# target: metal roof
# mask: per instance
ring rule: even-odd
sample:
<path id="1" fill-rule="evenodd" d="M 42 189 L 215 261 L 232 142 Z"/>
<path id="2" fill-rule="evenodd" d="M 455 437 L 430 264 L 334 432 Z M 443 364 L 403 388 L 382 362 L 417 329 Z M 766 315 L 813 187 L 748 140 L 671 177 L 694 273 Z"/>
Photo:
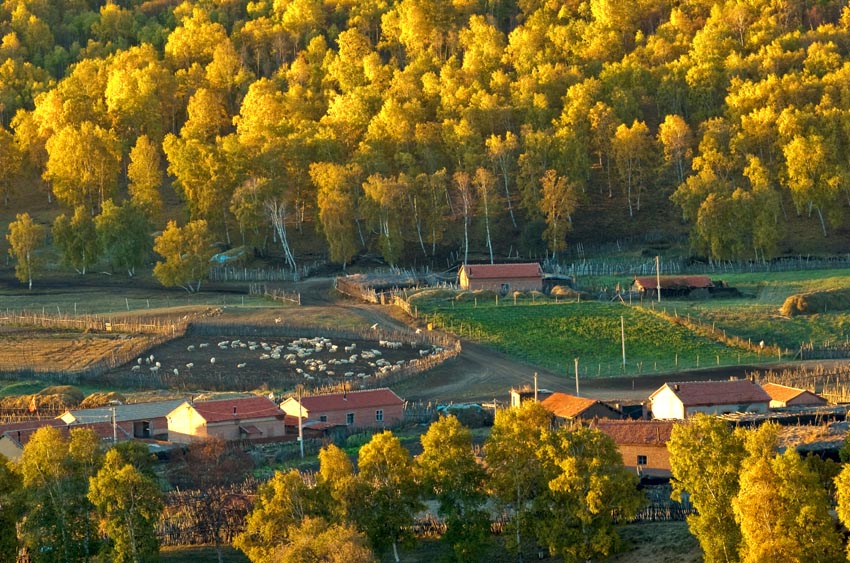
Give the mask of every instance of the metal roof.
<path id="1" fill-rule="evenodd" d="M 461 268 L 469 279 L 487 279 L 510 278 L 542 278 L 542 270 L 540 264 L 536 263 L 493 264 L 464 264 Z"/>
<path id="2" fill-rule="evenodd" d="M 164 417 L 178 406 L 183 403 L 183 399 L 114 405 L 116 421 L 121 422 L 139 420 L 147 420 Z M 112 421 L 113 406 L 88 409 L 78 409 L 70 410 L 59 417 L 68 423 L 83 424 Z"/>

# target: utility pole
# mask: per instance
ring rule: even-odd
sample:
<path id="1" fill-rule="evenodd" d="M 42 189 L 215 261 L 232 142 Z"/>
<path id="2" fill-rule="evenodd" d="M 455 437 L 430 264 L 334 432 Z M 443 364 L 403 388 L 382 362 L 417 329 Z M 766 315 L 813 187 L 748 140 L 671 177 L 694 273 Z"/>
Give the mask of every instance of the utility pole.
<path id="1" fill-rule="evenodd" d="M 626 367 L 626 352 L 625 348 L 624 325 L 624 318 L 625 317 L 621 316 L 621 337 L 622 359 L 623 366 L 624 372 Z"/>
<path id="2" fill-rule="evenodd" d="M 112 404 L 111 411 L 112 416 L 113 438 L 113 448 L 117 443 L 118 439 L 117 432 L 117 427 L 116 406 Z"/>
<path id="3" fill-rule="evenodd" d="M 660 273 L 660 257 L 658 254 L 656 257 L 656 271 L 657 293 L 657 298 L 659 305 L 661 302 L 661 296 Z"/>
<path id="4" fill-rule="evenodd" d="M 298 439 L 300 447 L 300 455 L 303 460 L 305 455 L 304 450 L 303 432 L 302 419 L 302 411 L 303 385 L 299 384 L 297 387 L 297 393 L 299 406 L 298 427 Z"/>
<path id="5" fill-rule="evenodd" d="M 537 372 L 534 372 L 534 400 L 536 404 L 538 401 L 538 376 Z"/>
<path id="6" fill-rule="evenodd" d="M 574 360 L 575 373 L 576 395 L 578 397 L 580 397 L 579 384 L 579 358 L 575 357 Z"/>

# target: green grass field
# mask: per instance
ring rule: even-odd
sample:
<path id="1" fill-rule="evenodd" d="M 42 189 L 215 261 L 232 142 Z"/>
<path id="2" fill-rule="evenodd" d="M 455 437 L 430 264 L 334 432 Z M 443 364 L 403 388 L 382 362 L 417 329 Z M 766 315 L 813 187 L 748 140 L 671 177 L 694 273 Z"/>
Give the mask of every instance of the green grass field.
<path id="1" fill-rule="evenodd" d="M 786 298 L 792 294 L 850 287 L 850 270 L 817 270 L 812 271 L 728 275 L 716 277 L 741 290 L 742 297 L 732 299 L 678 300 L 625 304 L 573 299 L 567 302 L 544 299 L 514 301 L 509 298 L 496 302 L 493 296 L 483 296 L 477 300 L 454 300 L 441 293 L 414 301 L 419 312 L 428 321 L 466 337 L 490 344 L 503 352 L 549 369 L 571 373 L 577 357 L 581 376 L 629 375 L 776 361 L 791 359 L 802 342 L 818 344 L 850 339 L 850 310 L 790 318 L 782 317 L 778 310 Z M 614 287 L 617 283 L 628 286 L 628 280 L 612 278 L 585 280 L 585 287 Z M 624 324 L 626 361 L 623 367 L 621 341 L 621 316 Z M 722 342 L 724 336 L 740 338 L 743 342 L 740 346 Z M 686 325 L 670 322 L 671 316 L 690 321 Z M 761 353 L 754 344 L 763 341 L 767 346 Z"/>

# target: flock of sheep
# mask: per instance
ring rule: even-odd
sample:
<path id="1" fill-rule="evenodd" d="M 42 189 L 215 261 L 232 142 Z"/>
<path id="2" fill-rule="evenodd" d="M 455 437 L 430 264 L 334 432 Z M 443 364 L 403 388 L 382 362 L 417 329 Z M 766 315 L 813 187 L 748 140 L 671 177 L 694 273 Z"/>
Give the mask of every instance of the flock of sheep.
<path id="1" fill-rule="evenodd" d="M 360 349 L 356 342 L 341 346 L 332 342 L 329 338 L 319 336 L 311 338 L 302 337 L 282 344 L 262 341 L 223 340 L 214 345 L 219 349 L 214 356 L 210 350 L 209 365 L 234 366 L 236 370 L 246 368 L 251 362 L 251 368 L 278 372 L 282 368 L 295 374 L 304 380 L 311 381 L 319 377 L 338 378 L 361 378 L 378 377 L 403 368 L 405 364 L 418 362 L 418 358 L 391 361 L 385 358 L 381 349 L 400 351 L 404 346 L 402 342 L 385 340 L 377 341 L 377 348 Z M 147 368 L 153 375 L 165 368 L 152 354 L 146 357 L 140 357 L 130 368 L 132 373 Z M 412 343 L 411 347 L 417 351 L 419 358 L 442 352 L 442 347 Z M 196 355 L 203 349 L 211 347 L 210 342 L 186 345 L 186 352 Z M 234 352 L 240 352 L 238 364 L 228 357 Z M 170 368 L 175 377 L 181 373 L 182 366 Z M 184 364 L 186 370 L 191 370 L 196 366 L 192 361 Z M 245 358 L 246 353 L 256 353 L 256 360 Z M 268 367 L 260 363 L 267 363 Z"/>

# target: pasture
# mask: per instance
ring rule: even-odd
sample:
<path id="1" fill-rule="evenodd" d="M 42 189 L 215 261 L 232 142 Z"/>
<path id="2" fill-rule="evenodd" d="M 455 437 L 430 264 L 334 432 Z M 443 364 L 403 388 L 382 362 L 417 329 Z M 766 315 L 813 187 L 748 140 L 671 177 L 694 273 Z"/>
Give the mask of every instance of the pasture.
<path id="1" fill-rule="evenodd" d="M 590 301 L 559 303 L 538 300 L 535 304 L 472 304 L 467 302 L 436 306 L 416 301 L 427 321 L 463 336 L 487 343 L 510 355 L 557 372 L 574 373 L 574 359 L 579 358 L 579 372 L 581 376 L 603 376 L 659 373 L 721 366 L 750 364 L 769 359 L 746 347 L 732 347 L 691 330 L 685 326 L 669 322 L 650 310 L 613 303 Z M 622 362 L 621 317 L 622 317 L 626 362 Z"/>

